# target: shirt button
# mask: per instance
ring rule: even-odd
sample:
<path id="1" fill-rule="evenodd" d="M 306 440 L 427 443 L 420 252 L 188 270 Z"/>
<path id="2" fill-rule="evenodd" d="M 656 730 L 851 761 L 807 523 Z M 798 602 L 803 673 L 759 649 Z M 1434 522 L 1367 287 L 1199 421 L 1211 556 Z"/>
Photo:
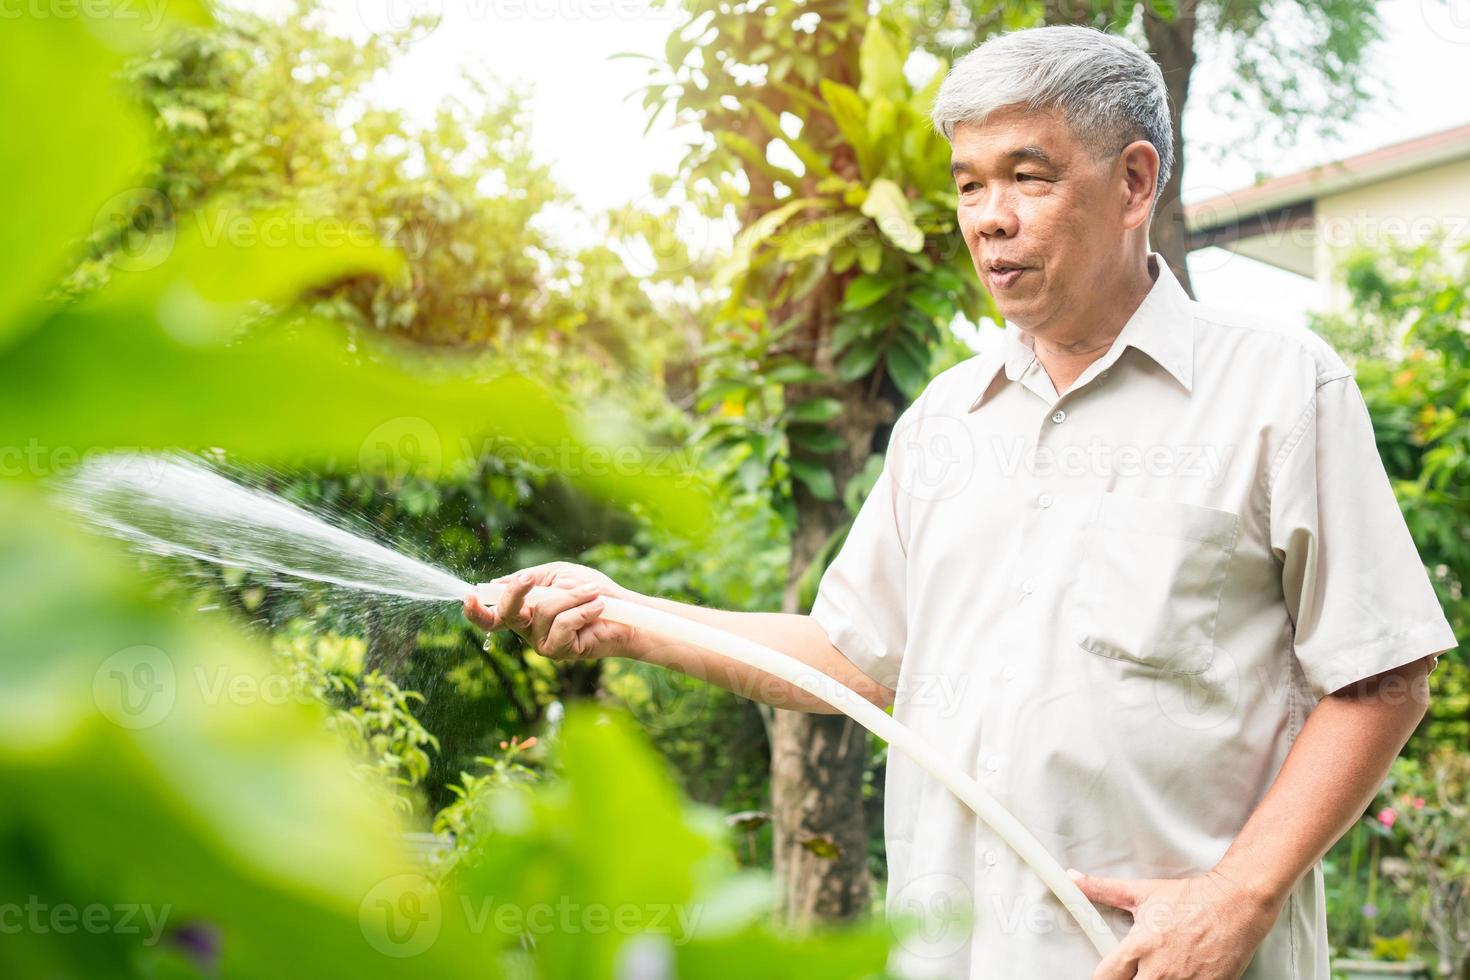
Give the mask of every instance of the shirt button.
<path id="1" fill-rule="evenodd" d="M 1053 502 L 1053 496 L 1049 493 L 1041 493 L 1037 499 L 1038 506 L 1042 508 L 1049 508 Z"/>
<path id="2" fill-rule="evenodd" d="M 1014 678 L 1016 671 L 1014 665 L 1006 665 L 1002 670 L 1002 676 L 1007 680 Z"/>
<path id="3" fill-rule="evenodd" d="M 984 861 L 987 866 L 993 866 L 998 863 L 999 858 L 997 852 L 992 849 L 987 849 L 984 853 Z"/>
<path id="4" fill-rule="evenodd" d="M 1105 370 L 1101 371 L 1098 377 L 1101 378 L 1105 378 L 1109 375 L 1109 371 L 1105 369 Z"/>
<path id="5" fill-rule="evenodd" d="M 1057 410 L 1051 417 L 1052 421 L 1057 424 L 1061 423 L 1066 419 L 1066 414 L 1064 410 Z"/>
<path id="6" fill-rule="evenodd" d="M 996 756 L 992 755 L 986 760 L 985 765 L 986 769 L 993 772 L 998 770 L 1000 766 L 1000 759 Z"/>
<path id="7" fill-rule="evenodd" d="M 1021 583 L 1020 588 L 1023 594 L 1030 595 L 1035 589 L 1035 583 L 1033 579 L 1026 579 Z"/>

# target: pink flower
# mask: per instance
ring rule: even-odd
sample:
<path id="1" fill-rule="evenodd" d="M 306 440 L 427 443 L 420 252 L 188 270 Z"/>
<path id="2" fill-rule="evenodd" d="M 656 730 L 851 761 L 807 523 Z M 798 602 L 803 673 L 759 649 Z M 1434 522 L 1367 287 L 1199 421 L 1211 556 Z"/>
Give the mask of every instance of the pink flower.
<path id="1" fill-rule="evenodd" d="M 1378 813 L 1377 818 L 1385 827 L 1391 828 L 1394 824 L 1397 818 L 1396 810 L 1390 808 L 1384 808 Z"/>
<path id="2" fill-rule="evenodd" d="M 1412 802 L 1414 809 L 1418 810 L 1422 810 L 1425 804 L 1425 799 L 1422 797 L 1415 797 Z"/>

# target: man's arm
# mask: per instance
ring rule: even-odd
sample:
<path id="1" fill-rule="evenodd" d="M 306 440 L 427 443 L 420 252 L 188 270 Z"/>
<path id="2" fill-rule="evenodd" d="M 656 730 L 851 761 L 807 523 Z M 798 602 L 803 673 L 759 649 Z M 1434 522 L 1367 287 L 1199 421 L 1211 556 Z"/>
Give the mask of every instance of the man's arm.
<path id="1" fill-rule="evenodd" d="M 1350 829 L 1371 803 L 1393 761 L 1428 710 L 1431 655 L 1332 692 L 1310 714 L 1274 782 L 1215 869 L 1268 907 L 1279 908 L 1299 879 Z"/>
<path id="2" fill-rule="evenodd" d="M 1353 824 L 1371 802 L 1399 751 L 1427 711 L 1431 656 L 1373 676 L 1325 696 L 1311 712 L 1272 785 L 1226 853 L 1206 875 L 1190 878 L 1137 880 L 1100 878 L 1074 872 L 1079 887 L 1090 900 L 1128 910 L 1135 920 L 1129 934 L 1093 973 L 1094 980 L 1125 980 L 1133 976 L 1239 978 L 1278 918 L 1295 884 Z"/>
<path id="3" fill-rule="evenodd" d="M 505 587 L 495 608 L 485 607 L 473 592 L 465 598 L 464 612 L 471 622 L 488 631 L 511 629 L 540 654 L 559 661 L 620 656 L 679 671 L 772 706 L 821 713 L 837 713 L 835 709 L 803 688 L 725 656 L 664 635 L 600 619 L 602 597 L 612 597 L 721 629 L 779 651 L 812 668 L 812 673 L 834 679 L 881 708 L 890 707 L 897 693 L 867 675 L 831 643 L 823 625 L 809 615 L 723 611 L 645 595 L 623 587 L 600 571 L 571 562 L 557 561 L 535 566 L 492 580 Z M 526 602 L 532 588 L 539 586 L 563 590 L 557 598 Z"/>
<path id="4" fill-rule="evenodd" d="M 896 693 L 865 675 L 831 643 L 822 627 L 811 616 L 781 613 L 725 611 L 634 593 L 623 595 L 624 599 L 730 632 L 781 652 L 834 679 L 884 709 L 892 704 Z M 837 713 L 835 709 L 801 688 L 718 653 L 671 638 L 638 630 L 620 655 L 692 675 L 743 696 L 777 707 L 821 713 Z"/>

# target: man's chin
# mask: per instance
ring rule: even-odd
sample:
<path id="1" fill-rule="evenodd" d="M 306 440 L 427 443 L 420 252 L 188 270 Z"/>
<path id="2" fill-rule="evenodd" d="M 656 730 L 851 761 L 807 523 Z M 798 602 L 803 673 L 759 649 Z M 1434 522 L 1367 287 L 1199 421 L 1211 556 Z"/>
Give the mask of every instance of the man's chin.
<path id="1" fill-rule="evenodd" d="M 1011 300 L 1003 303 L 995 300 L 995 306 L 1004 320 L 1024 329 L 1029 329 L 1031 325 L 1037 321 L 1036 312 L 1038 305 L 1035 301 L 1021 301 Z"/>

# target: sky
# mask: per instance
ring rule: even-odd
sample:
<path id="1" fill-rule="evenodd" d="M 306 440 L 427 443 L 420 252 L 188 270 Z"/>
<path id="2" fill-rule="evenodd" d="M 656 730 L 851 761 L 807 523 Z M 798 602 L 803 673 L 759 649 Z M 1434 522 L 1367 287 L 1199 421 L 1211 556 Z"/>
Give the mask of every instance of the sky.
<path id="1" fill-rule="evenodd" d="M 674 128 L 666 115 L 647 136 L 641 135 L 648 118 L 637 98 L 628 98 L 647 78 L 644 61 L 610 58 L 621 51 L 659 56 L 677 14 L 648 0 L 322 0 L 335 28 L 358 37 L 398 25 L 415 9 L 440 13 L 440 18 L 369 92 L 373 102 L 403 109 L 411 118 L 427 120 L 441 99 L 454 95 L 466 69 L 531 89 L 532 144 L 561 185 L 577 196 L 589 213 L 628 202 L 652 203 L 649 176 L 672 171 L 696 133 Z M 1278 175 L 1470 121 L 1470 0 L 1386 0 L 1380 5 L 1388 33 L 1364 67 L 1374 98 L 1334 142 L 1304 134 L 1286 151 L 1267 144 L 1253 129 L 1227 126 L 1209 109 L 1209 97 L 1227 78 L 1207 56 L 1194 76 L 1185 134 L 1201 134 L 1218 149 L 1213 153 L 1199 141 L 1186 154 L 1184 198 L 1187 203 L 1250 185 L 1258 173 Z M 1319 299 L 1315 283 L 1216 248 L 1191 254 L 1190 273 L 1199 299 L 1299 323 Z M 285 6 L 287 0 L 235 0 L 264 12 Z M 681 221 L 680 230 L 695 238 L 718 235 Z M 579 240 L 589 228 L 565 228 L 570 240 Z"/>

